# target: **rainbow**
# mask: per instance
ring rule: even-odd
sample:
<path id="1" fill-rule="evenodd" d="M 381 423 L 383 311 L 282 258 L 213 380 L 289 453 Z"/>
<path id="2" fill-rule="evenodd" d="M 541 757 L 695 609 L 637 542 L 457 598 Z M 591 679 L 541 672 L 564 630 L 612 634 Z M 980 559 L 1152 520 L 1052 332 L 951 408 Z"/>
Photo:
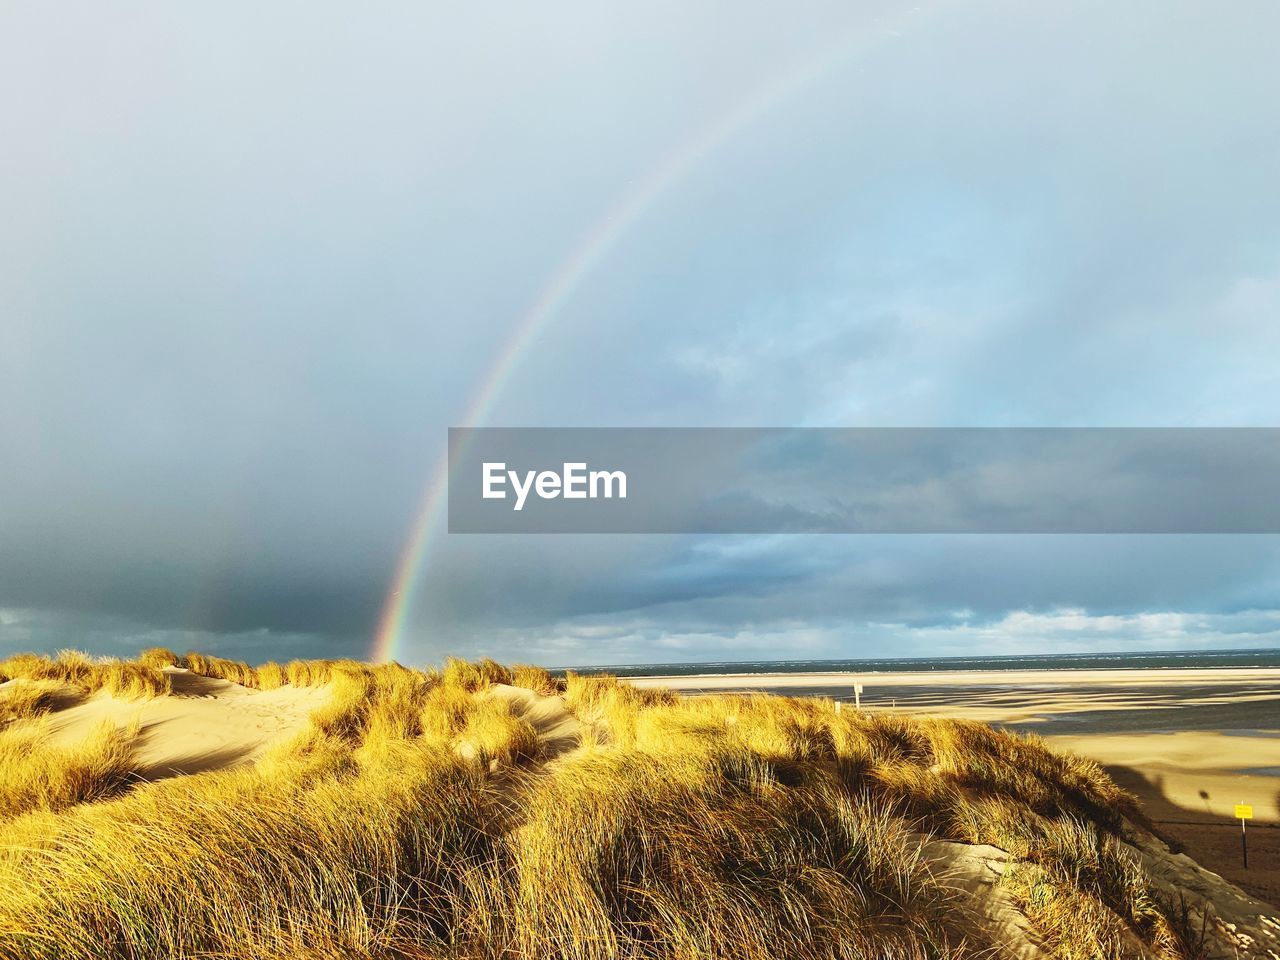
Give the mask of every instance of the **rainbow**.
<path id="1" fill-rule="evenodd" d="M 461 418 L 462 425 L 474 427 L 484 424 L 508 379 L 542 331 L 620 240 L 670 188 L 740 131 L 855 56 L 869 52 L 877 43 L 900 36 L 908 18 L 922 13 L 922 7 L 914 7 L 894 24 L 883 23 L 844 38 L 811 62 L 765 86 L 670 153 L 643 178 L 624 193 L 564 259 L 513 327 L 509 337 L 475 390 Z M 369 656 L 377 663 L 403 656 L 406 622 L 413 608 L 431 546 L 444 518 L 449 479 L 449 457 L 442 456 L 429 479 L 385 601 Z"/>

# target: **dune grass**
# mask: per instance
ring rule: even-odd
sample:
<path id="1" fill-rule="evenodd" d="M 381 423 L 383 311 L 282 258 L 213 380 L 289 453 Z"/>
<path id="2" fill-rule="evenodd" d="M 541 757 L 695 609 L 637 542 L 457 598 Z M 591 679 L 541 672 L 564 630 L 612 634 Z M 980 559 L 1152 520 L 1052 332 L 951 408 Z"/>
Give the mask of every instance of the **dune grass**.
<path id="1" fill-rule="evenodd" d="M 189 652 L 182 659 L 181 663 L 194 674 L 206 677 L 225 680 L 252 688 L 258 688 L 257 672 L 254 667 L 244 662 L 204 655 L 194 652 Z"/>
<path id="2" fill-rule="evenodd" d="M 135 774 L 131 758 L 130 745 L 137 732 L 136 728 L 120 727 L 108 721 L 99 726 L 80 742 L 65 746 L 52 744 L 47 725 L 37 721 L 11 725 L 0 732 L 0 820 L 39 810 L 57 811 L 118 793 Z"/>
<path id="3" fill-rule="evenodd" d="M 457 658 L 450 657 L 446 661 L 441 680 L 447 685 L 453 685 L 472 692 L 484 689 L 493 684 L 513 684 L 514 677 L 510 669 L 486 657 L 473 663 Z"/>
<path id="4" fill-rule="evenodd" d="M 1169 959 L 1201 956 L 1204 918 L 1191 915 L 1162 892 L 1124 841 L 1150 826 L 1131 795 L 1118 788 L 1094 761 L 1053 752 L 1036 737 L 1006 733 L 972 721 L 835 711 L 831 702 L 762 696 L 675 698 L 664 692 L 631 689 L 611 678 L 569 676 L 566 699 L 583 718 L 605 727 L 605 741 L 652 755 L 730 754 L 742 762 L 754 757 L 770 762 L 798 783 L 809 782 L 816 770 L 828 769 L 847 792 L 897 812 L 914 829 L 945 840 L 996 845 L 1023 863 L 1006 881 L 1029 920 L 1061 957 L 1137 957 L 1143 949 Z"/>
<path id="5" fill-rule="evenodd" d="M 136 661 L 142 665 L 160 669 L 181 666 L 182 659 L 175 653 L 167 648 L 155 647 L 141 651 Z"/>
<path id="6" fill-rule="evenodd" d="M 562 684 L 555 679 L 546 669 L 536 666 L 520 664 L 511 668 L 512 679 L 511 684 L 518 687 L 531 690 L 542 696 L 554 696 L 562 692 Z"/>
<path id="7" fill-rule="evenodd" d="M 51 712 L 59 707 L 65 698 L 63 684 L 56 681 L 16 679 L 6 683 L 0 690 L 0 724 L 26 719 L 31 719 Z"/>
<path id="8" fill-rule="evenodd" d="M 513 682 L 555 697 L 561 686 L 541 670 L 452 660 L 438 673 L 333 660 L 263 666 L 250 677 L 231 661 L 186 656 L 192 669 L 248 680 L 246 686 L 329 684 L 331 696 L 304 731 L 254 765 L 140 785 L 101 803 L 51 788 L 13 812 L 0 833 L 0 959 L 44 960 L 196 958 L 498 958 L 706 960 L 884 960 L 999 956 L 922 850 L 930 838 L 1001 846 L 1014 861 L 1001 884 L 1045 942 L 1061 958 L 1149 956 L 1193 960 L 1203 954 L 1203 916 L 1173 903 L 1146 873 L 1126 841 L 1145 828 L 1134 802 L 1090 762 L 1053 753 L 1039 741 L 964 722 L 836 711 L 829 701 L 759 696 L 691 697 L 641 690 L 607 677 L 566 676 L 563 700 L 585 729 L 581 748 L 543 763 L 534 727 L 489 687 Z"/>
<path id="9" fill-rule="evenodd" d="M 51 681 L 80 688 L 89 693 L 103 690 L 111 695 L 125 699 L 143 699 L 166 695 L 172 691 L 169 677 L 159 668 L 138 662 L 127 662 L 108 658 L 94 659 L 78 651 L 64 650 L 52 658 L 29 654 L 19 654 L 0 662 L 0 680 L 21 679 L 36 681 Z"/>
<path id="10" fill-rule="evenodd" d="M 513 713 L 511 706 L 504 700 L 489 698 L 475 702 L 465 714 L 465 723 L 457 737 L 457 747 L 463 755 L 475 757 L 482 766 L 509 764 L 536 757 L 538 750 L 538 739 L 536 731 L 530 723 Z"/>
<path id="11" fill-rule="evenodd" d="M 584 958 L 639 956 L 767 958 L 784 957 L 882 958 L 963 956 L 941 923 L 945 895 L 921 858 L 920 844 L 889 809 L 848 796 L 828 777 L 796 782 L 768 761 L 716 749 L 695 757 L 599 749 L 558 767 L 528 801 L 525 826 L 511 835 L 508 848 L 515 871 L 515 901 L 508 910 L 510 937 L 524 957 Z"/>
<path id="12" fill-rule="evenodd" d="M 284 686 L 315 687 L 349 682 L 352 677 L 383 675 L 392 670 L 425 678 L 437 677 L 436 671 L 409 670 L 393 663 L 378 667 L 347 659 L 292 660 L 287 664 L 268 662 L 260 665 L 193 652 L 181 656 L 166 648 L 151 648 L 142 652 L 136 661 L 91 657 L 76 650 L 63 650 L 53 657 L 22 653 L 0 661 L 0 683 L 16 679 L 76 686 L 90 693 L 102 690 L 123 699 L 141 699 L 172 694 L 172 682 L 165 669 L 178 668 L 199 676 L 228 681 L 250 689 L 271 690 Z M 515 684 L 516 672 L 486 657 L 474 663 L 450 657 L 441 676 L 442 682 L 469 692 L 483 691 L 494 684 Z M 545 695 L 555 694 L 560 687 L 545 669 L 529 666 L 517 667 L 523 685 Z"/>

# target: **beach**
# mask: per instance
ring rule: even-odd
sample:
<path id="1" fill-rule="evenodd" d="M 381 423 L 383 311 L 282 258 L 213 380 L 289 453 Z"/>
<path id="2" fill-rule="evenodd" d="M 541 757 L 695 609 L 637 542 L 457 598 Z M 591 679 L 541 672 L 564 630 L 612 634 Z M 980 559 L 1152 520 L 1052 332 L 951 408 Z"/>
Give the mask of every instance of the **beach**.
<path id="1" fill-rule="evenodd" d="M 687 693 L 767 692 L 795 696 L 828 697 L 853 704 L 855 683 L 862 684 L 862 709 L 974 719 L 1042 737 L 1053 747 L 1097 760 L 1120 785 L 1136 794 L 1162 834 L 1201 863 L 1263 900 L 1280 902 L 1280 667 L 1251 668 L 1019 670 L 859 673 L 770 673 L 628 678 L 637 687 L 665 687 Z M 1251 804 L 1254 818 L 1248 824 L 1249 869 L 1243 868 L 1240 821 L 1233 818 L 1235 804 Z"/>

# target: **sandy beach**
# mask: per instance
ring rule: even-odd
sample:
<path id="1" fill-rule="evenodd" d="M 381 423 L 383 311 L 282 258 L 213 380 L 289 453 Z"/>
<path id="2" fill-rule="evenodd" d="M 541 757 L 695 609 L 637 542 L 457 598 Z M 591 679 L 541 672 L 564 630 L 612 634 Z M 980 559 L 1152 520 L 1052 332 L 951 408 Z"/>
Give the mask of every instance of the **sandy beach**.
<path id="1" fill-rule="evenodd" d="M 1158 828 L 1196 859 L 1255 895 L 1272 902 L 1280 901 L 1280 669 L 1271 668 L 1204 669 L 1036 670 L 909 673 L 813 673 L 713 675 L 632 678 L 629 682 L 644 687 L 666 687 L 687 692 L 723 693 L 756 691 L 854 701 L 853 683 L 863 684 L 862 709 L 969 718 L 1043 736 L 1054 747 L 1095 759 L 1123 786 L 1138 795 Z M 1249 870 L 1243 868 L 1239 821 L 1231 818 L 1237 803 L 1251 804 L 1255 815 L 1249 826 Z"/>

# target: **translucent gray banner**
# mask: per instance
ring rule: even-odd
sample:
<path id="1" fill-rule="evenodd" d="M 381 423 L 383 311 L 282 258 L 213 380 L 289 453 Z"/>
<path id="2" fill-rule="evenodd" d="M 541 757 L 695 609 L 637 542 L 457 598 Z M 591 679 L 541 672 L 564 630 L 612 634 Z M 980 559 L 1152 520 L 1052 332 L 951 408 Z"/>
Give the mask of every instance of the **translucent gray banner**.
<path id="1" fill-rule="evenodd" d="M 455 533 L 1280 533 L 1280 428 L 848 428 L 457 428 L 450 430 L 449 532 Z"/>

